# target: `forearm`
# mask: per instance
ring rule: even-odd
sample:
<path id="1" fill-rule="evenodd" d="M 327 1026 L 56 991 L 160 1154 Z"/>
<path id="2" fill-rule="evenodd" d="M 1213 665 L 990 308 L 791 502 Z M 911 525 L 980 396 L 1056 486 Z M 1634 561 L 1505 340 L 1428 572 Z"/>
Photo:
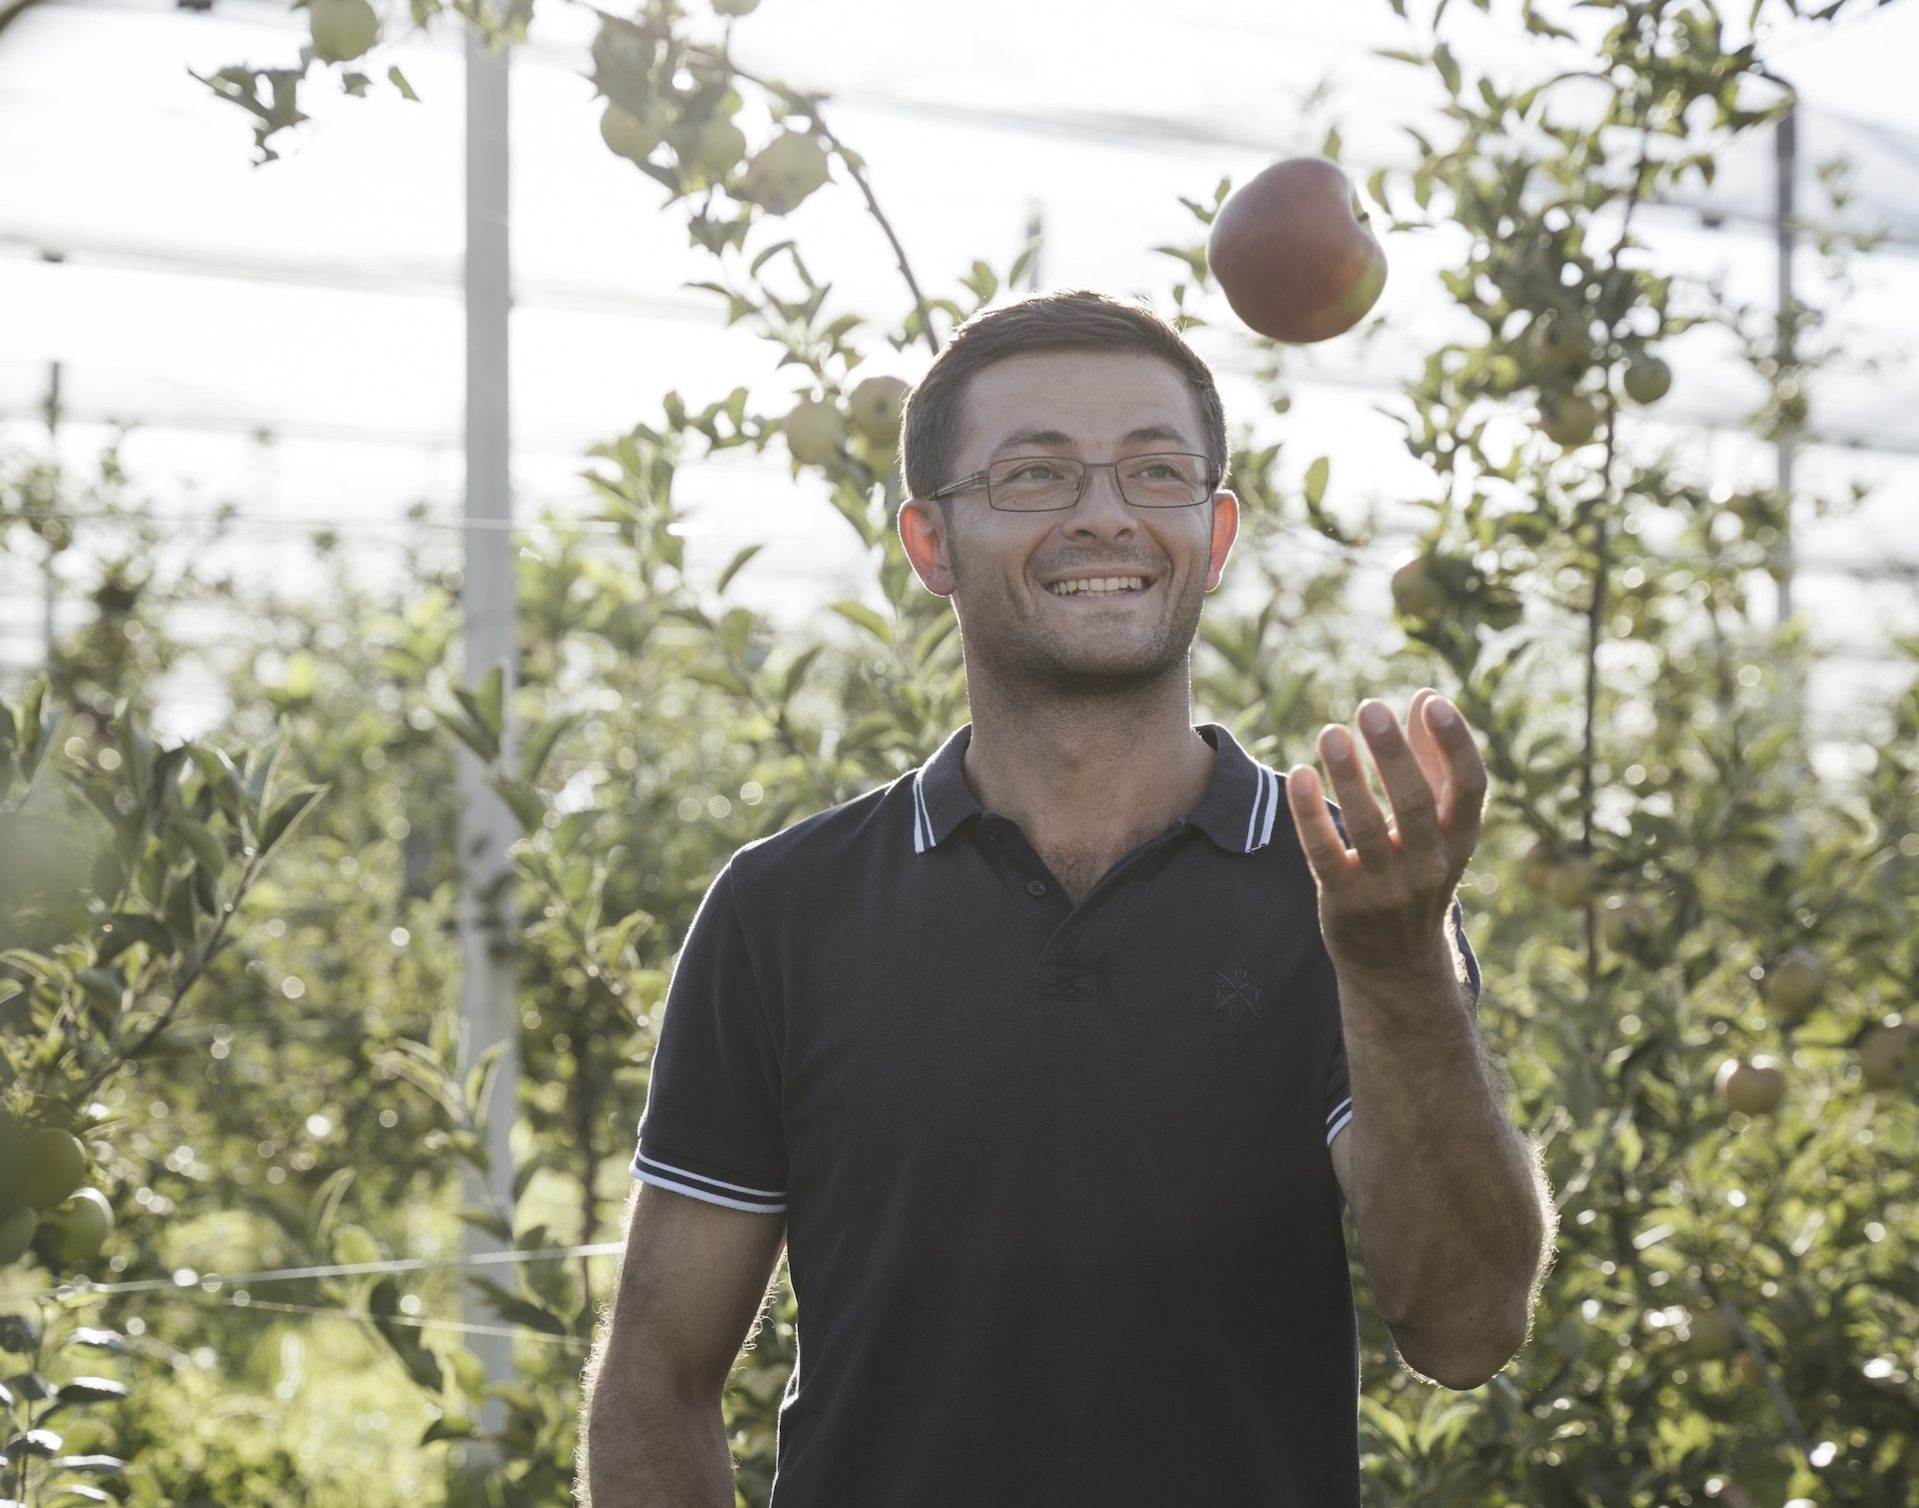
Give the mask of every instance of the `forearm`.
<path id="1" fill-rule="evenodd" d="M 678 1397 L 670 1388 L 634 1382 L 612 1387 L 604 1376 L 592 1388 L 583 1413 L 576 1478 L 578 1508 L 735 1508 L 733 1465 L 725 1434 L 723 1415 L 717 1403 L 692 1404 Z"/>
<path id="2" fill-rule="evenodd" d="M 1431 966 L 1387 976 L 1340 975 L 1340 994 L 1353 1118 L 1343 1135 L 1350 1137 L 1350 1197 L 1363 1260 L 1380 1311 L 1409 1365 L 1449 1385 L 1473 1386 L 1504 1364 L 1524 1340 L 1533 1292 L 1547 1248 L 1551 1208 L 1531 1150 L 1506 1117 L 1466 991 L 1454 973 L 1450 946 Z"/>

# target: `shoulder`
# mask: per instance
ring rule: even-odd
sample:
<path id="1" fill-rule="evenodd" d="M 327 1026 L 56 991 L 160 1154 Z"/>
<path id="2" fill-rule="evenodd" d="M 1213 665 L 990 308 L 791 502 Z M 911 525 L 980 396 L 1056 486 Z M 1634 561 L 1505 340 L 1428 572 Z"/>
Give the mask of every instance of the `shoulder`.
<path id="1" fill-rule="evenodd" d="M 881 786 L 800 819 L 780 830 L 749 841 L 735 851 L 727 866 L 737 901 L 750 907 L 767 904 L 801 886 L 815 886 L 849 865 L 867 867 L 888 855 L 911 855 L 913 826 L 912 771 L 908 771 Z"/>

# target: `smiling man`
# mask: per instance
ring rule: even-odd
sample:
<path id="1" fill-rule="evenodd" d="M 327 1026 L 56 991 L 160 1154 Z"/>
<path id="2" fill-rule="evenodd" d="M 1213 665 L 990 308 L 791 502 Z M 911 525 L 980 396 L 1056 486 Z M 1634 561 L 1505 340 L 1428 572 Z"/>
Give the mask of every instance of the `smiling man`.
<path id="1" fill-rule="evenodd" d="M 1509 1123 L 1475 1021 L 1480 976 L 1453 893 L 1476 841 L 1487 779 L 1473 736 L 1446 698 L 1422 688 L 1403 728 L 1383 699 L 1363 701 L 1356 716 L 1388 797 L 1380 807 L 1347 728 L 1329 725 L 1317 742 L 1338 807 L 1310 766 L 1282 773 L 1253 759 L 1222 724 L 1192 725 L 1189 659 L 1205 595 L 1220 583 L 1238 528 L 1220 400 L 1205 364 L 1152 311 L 1085 291 L 1041 296 L 980 316 L 957 332 L 908 401 L 900 537 L 920 580 L 959 615 L 971 716 L 919 770 L 739 850 L 708 891 L 673 976 L 632 1171 L 638 1181 L 619 1291 L 588 1373 L 587 1467 L 593 1504 L 727 1507 L 734 1492 L 720 1396 L 784 1242 L 799 1308 L 800 1357 L 781 1406 L 774 1508 L 1164 1508 L 1184 1504 L 1356 1508 L 1358 1349 L 1341 1209 L 1349 1204 L 1373 1298 L 1408 1367 L 1448 1388 L 1481 1385 L 1522 1345 L 1550 1244 L 1552 1205 L 1534 1152 Z"/>

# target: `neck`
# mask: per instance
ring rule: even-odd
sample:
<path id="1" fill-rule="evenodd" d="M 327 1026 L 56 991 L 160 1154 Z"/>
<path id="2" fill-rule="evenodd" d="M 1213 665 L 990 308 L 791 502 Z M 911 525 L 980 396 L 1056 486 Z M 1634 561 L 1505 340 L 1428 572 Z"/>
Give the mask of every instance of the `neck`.
<path id="1" fill-rule="evenodd" d="M 1178 675 L 1118 691 L 1103 687 L 1098 695 L 1063 694 L 1052 686 L 1042 695 L 1024 695 L 968 682 L 972 729 L 963 762 L 967 783 L 983 808 L 1014 820 L 1034 844 L 1089 845 L 1118 842 L 1187 816 L 1201 801 L 1211 779 L 1216 753 L 1191 724 L 1189 680 L 1183 663 Z"/>

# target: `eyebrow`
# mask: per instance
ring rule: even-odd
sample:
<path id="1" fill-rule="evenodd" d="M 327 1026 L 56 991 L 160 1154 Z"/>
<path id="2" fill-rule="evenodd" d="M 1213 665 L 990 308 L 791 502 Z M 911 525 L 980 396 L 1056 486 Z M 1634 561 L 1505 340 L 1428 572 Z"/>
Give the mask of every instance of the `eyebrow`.
<path id="1" fill-rule="evenodd" d="M 1033 444 L 1077 448 L 1078 442 L 1072 437 L 1058 430 L 1044 429 L 1023 429 L 1006 436 L 990 454 L 998 456 L 1017 446 Z M 1130 430 L 1120 438 L 1119 444 L 1123 447 L 1149 442 L 1163 441 L 1184 444 L 1190 443 L 1183 434 L 1161 425 L 1149 425 Z"/>

